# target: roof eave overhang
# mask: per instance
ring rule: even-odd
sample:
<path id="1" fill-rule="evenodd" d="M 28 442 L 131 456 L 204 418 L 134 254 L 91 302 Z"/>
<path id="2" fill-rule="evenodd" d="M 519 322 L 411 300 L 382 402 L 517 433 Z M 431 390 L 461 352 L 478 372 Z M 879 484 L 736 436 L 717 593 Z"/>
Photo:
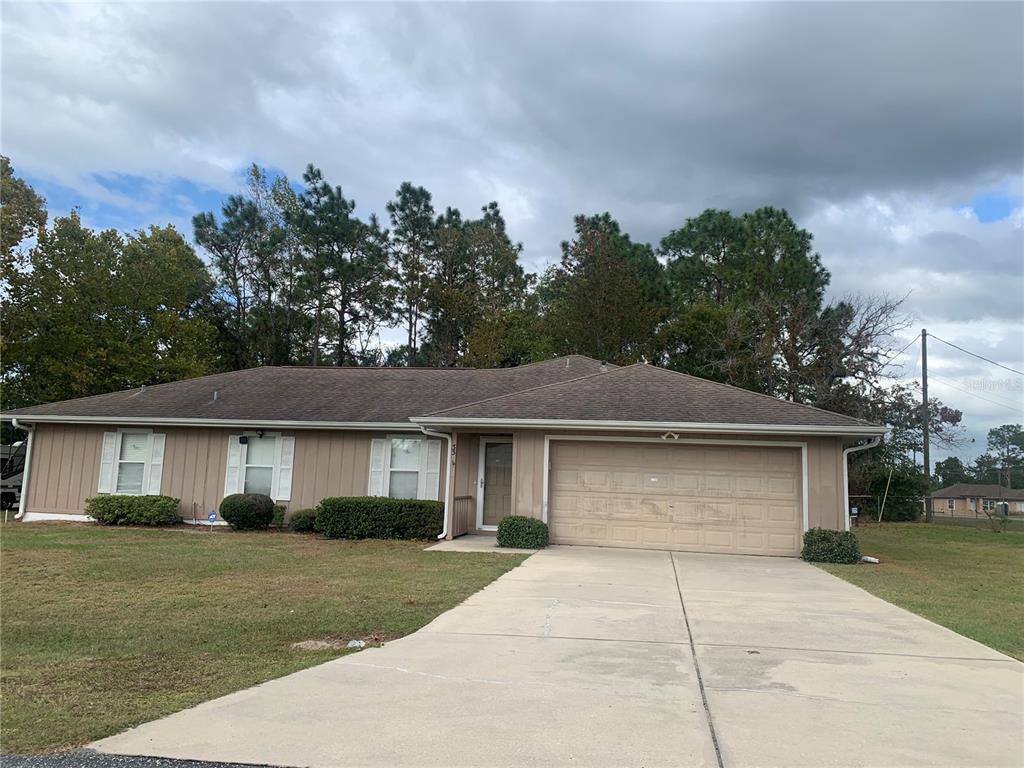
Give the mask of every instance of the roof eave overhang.
<path id="1" fill-rule="evenodd" d="M 410 419 L 413 423 L 425 426 L 503 428 L 526 428 L 573 429 L 589 431 L 638 431 L 691 433 L 768 434 L 828 435 L 835 436 L 866 437 L 883 435 L 888 432 L 888 428 L 872 425 L 833 426 L 829 425 L 782 425 L 682 422 L 540 419 L 482 418 L 455 418 L 440 416 L 427 416 Z"/>
<path id="2" fill-rule="evenodd" d="M 411 422 L 370 422 L 326 421 L 231 419 L 131 416 L 133 417 L 47 415 L 19 414 L 2 414 L 0 420 L 9 421 L 16 418 L 20 423 L 30 423 L 104 424 L 132 426 L 181 426 L 204 427 L 242 428 L 342 429 L 376 431 L 386 430 L 419 432 L 419 427 Z"/>

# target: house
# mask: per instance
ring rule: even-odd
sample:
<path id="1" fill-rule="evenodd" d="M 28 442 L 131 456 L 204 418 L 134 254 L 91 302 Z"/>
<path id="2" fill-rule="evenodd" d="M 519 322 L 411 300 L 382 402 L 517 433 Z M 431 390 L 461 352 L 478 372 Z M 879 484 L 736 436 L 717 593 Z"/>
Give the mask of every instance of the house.
<path id="1" fill-rule="evenodd" d="M 26 487 L 19 513 L 24 520 L 85 520 L 85 499 L 98 493 L 163 494 L 179 498 L 185 522 L 204 522 L 226 494 L 244 491 L 266 493 L 291 510 L 310 507 L 331 495 L 376 495 L 444 500 L 446 508 L 443 537 L 494 531 L 502 517 L 516 513 L 546 520 L 555 543 L 793 556 L 799 553 L 803 531 L 811 527 L 848 528 L 846 454 L 877 444 L 885 428 L 852 418 L 644 364 L 618 367 L 575 355 L 508 369 L 263 367 L 15 410 L 3 415 L 30 434 Z"/>
<path id="2" fill-rule="evenodd" d="M 970 517 L 983 516 L 986 512 L 995 515 L 999 502 L 1008 502 L 1007 510 L 1009 514 L 1024 514 L 1024 490 L 1007 488 L 996 484 L 982 484 L 958 483 L 942 489 L 931 494 L 933 513 L 953 516 Z"/>

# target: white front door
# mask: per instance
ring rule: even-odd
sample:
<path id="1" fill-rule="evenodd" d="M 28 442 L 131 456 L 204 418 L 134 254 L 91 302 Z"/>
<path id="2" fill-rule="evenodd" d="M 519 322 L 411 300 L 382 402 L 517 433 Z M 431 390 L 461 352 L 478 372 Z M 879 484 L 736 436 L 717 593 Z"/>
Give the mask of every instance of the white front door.
<path id="1" fill-rule="evenodd" d="M 477 515 L 477 528 L 481 530 L 496 530 L 500 520 L 511 514 L 512 458 L 512 442 L 510 438 L 481 437 L 480 442 L 478 472 Z"/>

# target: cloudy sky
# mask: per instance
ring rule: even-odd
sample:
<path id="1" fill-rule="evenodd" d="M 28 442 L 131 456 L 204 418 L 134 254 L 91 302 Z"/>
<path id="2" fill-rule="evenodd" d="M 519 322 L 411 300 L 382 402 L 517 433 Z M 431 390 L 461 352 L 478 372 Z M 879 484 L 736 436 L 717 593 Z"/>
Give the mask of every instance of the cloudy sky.
<path id="1" fill-rule="evenodd" d="M 2 5 L 2 150 L 60 214 L 78 206 L 88 224 L 126 229 L 171 222 L 187 233 L 194 212 L 217 209 L 252 162 L 297 179 L 309 161 L 358 201 L 358 212 L 379 212 L 403 179 L 430 188 L 436 204 L 470 211 L 497 199 L 531 270 L 554 262 L 575 213 L 610 211 L 634 238 L 653 242 L 708 206 L 742 211 L 766 204 L 786 207 L 810 231 L 833 278 L 832 293 L 905 293 L 913 323 L 900 344 L 909 342 L 920 328 L 1019 370 L 1024 368 L 1024 4 L 944 3 L 505 4 L 133 3 L 56 5 L 10 2 Z M 933 393 L 964 412 L 973 444 L 963 454 L 981 453 L 989 426 L 1022 420 L 1024 379 L 933 341 L 929 357 Z M 920 362 L 918 343 L 900 359 L 909 378 Z"/>

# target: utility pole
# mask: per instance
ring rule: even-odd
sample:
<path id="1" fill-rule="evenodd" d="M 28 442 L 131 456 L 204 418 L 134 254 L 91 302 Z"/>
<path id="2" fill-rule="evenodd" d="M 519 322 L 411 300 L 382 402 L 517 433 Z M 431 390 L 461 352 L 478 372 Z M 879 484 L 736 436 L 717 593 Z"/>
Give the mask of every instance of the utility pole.
<path id="1" fill-rule="evenodd" d="M 921 332 L 922 352 L 922 407 L 921 411 L 924 478 L 926 485 L 926 522 L 931 523 L 933 519 L 932 501 L 930 494 L 931 480 L 930 476 L 929 423 L 930 419 L 928 397 L 927 356 L 927 330 L 923 328 Z"/>

